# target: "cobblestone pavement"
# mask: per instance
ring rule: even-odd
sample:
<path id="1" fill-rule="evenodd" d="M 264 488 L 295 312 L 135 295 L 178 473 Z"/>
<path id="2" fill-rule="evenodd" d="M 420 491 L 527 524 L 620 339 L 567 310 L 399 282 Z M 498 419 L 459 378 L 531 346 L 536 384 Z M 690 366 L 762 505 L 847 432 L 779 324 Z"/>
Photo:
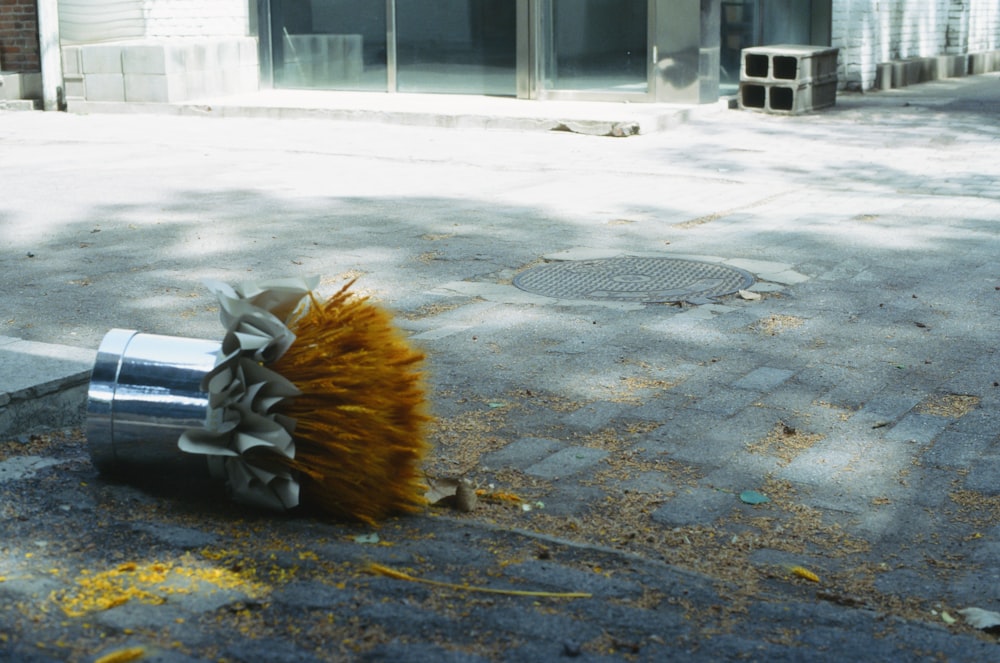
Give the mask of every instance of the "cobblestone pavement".
<path id="1" fill-rule="evenodd" d="M 0 443 L 0 660 L 94 660 L 108 653 L 160 661 L 481 660 L 991 660 L 998 657 L 995 637 L 968 624 L 967 607 L 1000 612 L 1000 467 L 996 325 L 1000 294 L 1000 122 L 1000 76 L 985 75 L 872 94 L 844 94 L 829 111 L 792 118 L 727 110 L 663 133 L 618 139 L 549 132 L 442 130 L 311 121 L 0 113 L 3 314 L 0 335 L 92 349 L 112 326 L 211 339 L 220 336 L 214 302 L 200 281 L 322 274 L 324 292 L 358 276 L 358 288 L 396 311 L 397 321 L 427 353 L 435 423 L 429 475 L 469 479 L 482 495 L 471 513 L 439 507 L 371 529 L 304 515 L 278 518 L 241 509 L 198 487 L 163 484 L 137 488 L 97 476 L 78 430 L 28 434 Z M 529 266 L 626 255 L 691 259 L 746 270 L 756 279 L 746 292 L 680 305 L 558 299 L 525 292 L 511 282 Z M 469 587 L 549 593 L 533 596 L 478 592 Z M 372 562 L 408 575 L 378 575 Z"/>

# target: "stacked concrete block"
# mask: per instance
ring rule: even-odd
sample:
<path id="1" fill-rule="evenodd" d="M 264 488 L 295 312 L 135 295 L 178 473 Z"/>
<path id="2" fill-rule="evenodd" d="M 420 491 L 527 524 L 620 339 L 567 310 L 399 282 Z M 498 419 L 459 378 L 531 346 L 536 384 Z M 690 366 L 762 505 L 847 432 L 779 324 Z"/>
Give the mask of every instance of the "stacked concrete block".
<path id="1" fill-rule="evenodd" d="M 258 89 L 259 74 L 256 39 L 250 37 L 225 37 L 205 39 L 135 40 L 97 44 L 63 46 L 63 62 L 67 99 L 91 102 L 127 102 L 172 103 L 205 97 L 252 92 Z"/>
<path id="2" fill-rule="evenodd" d="M 967 74 L 970 68 L 970 56 L 966 54 L 956 54 L 925 57 L 915 57 L 892 61 L 878 64 L 876 75 L 876 88 L 883 90 L 903 87 L 924 82 L 963 76 Z"/>
<path id="3" fill-rule="evenodd" d="M 740 109 L 782 114 L 798 114 L 834 105 L 836 100 L 838 49 L 820 46 L 782 44 L 743 49 L 741 56 L 741 75 L 738 101 Z"/>
<path id="4" fill-rule="evenodd" d="M 978 75 L 1000 70 L 1000 50 L 987 51 L 974 53 L 969 53 L 968 68 L 969 75 Z"/>
<path id="5" fill-rule="evenodd" d="M 30 73 L 23 73 L 7 72 L 0 70 L 0 100 L 7 101 L 41 99 L 42 92 L 41 74 L 36 72 Z"/>

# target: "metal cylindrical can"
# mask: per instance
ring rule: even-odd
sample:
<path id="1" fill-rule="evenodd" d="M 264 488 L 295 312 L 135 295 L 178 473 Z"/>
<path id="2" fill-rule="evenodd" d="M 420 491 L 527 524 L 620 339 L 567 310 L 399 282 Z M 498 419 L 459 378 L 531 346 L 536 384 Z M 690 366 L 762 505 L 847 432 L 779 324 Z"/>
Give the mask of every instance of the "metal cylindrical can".
<path id="1" fill-rule="evenodd" d="M 222 344 L 217 341 L 141 333 L 133 330 L 113 329 L 105 335 L 97 354 L 88 394 L 87 434 L 91 456 L 98 469 L 107 472 L 120 473 L 131 468 L 140 468 L 172 474 L 179 471 L 208 476 L 206 457 L 183 453 L 178 447 L 178 439 L 185 430 L 205 425 L 210 411 L 208 393 L 200 388 L 204 378 L 215 366 Z"/>

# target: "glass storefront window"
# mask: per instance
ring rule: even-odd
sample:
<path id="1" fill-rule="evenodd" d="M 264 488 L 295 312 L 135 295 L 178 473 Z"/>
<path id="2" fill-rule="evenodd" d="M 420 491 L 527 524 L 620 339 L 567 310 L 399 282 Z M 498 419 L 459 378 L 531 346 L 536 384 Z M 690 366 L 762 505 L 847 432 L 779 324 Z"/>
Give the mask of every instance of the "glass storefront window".
<path id="1" fill-rule="evenodd" d="M 541 20 L 544 52 L 541 87 L 545 90 L 565 90 L 645 93 L 648 89 L 648 0 L 544 0 Z"/>
<path id="2" fill-rule="evenodd" d="M 385 91 L 387 87 L 388 73 L 386 2 L 367 0 L 271 0 L 271 36 L 274 82 L 276 87 L 297 88 Z"/>
<path id="3" fill-rule="evenodd" d="M 541 99 L 702 102 L 717 98 L 720 86 L 734 90 L 739 85 L 740 49 L 777 40 L 829 44 L 832 0 L 254 0 L 270 21 L 262 24 L 262 76 L 276 87 L 368 91 L 479 94 Z"/>
<path id="4" fill-rule="evenodd" d="M 397 90 L 403 92 L 457 93 L 512 96 L 516 95 L 516 0 L 395 0 Z"/>

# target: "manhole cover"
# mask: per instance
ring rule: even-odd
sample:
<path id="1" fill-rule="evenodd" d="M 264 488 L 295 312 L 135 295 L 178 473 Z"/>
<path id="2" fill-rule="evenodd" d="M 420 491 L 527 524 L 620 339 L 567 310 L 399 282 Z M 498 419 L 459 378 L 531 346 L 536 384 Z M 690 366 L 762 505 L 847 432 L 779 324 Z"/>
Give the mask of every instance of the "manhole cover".
<path id="1" fill-rule="evenodd" d="M 513 285 L 525 291 L 555 298 L 628 301 L 644 303 L 658 303 L 702 300 L 734 293 L 753 284 L 754 278 L 748 272 L 734 267 L 683 259 L 626 256 L 599 260 L 554 262 L 529 269 L 516 276 Z"/>

